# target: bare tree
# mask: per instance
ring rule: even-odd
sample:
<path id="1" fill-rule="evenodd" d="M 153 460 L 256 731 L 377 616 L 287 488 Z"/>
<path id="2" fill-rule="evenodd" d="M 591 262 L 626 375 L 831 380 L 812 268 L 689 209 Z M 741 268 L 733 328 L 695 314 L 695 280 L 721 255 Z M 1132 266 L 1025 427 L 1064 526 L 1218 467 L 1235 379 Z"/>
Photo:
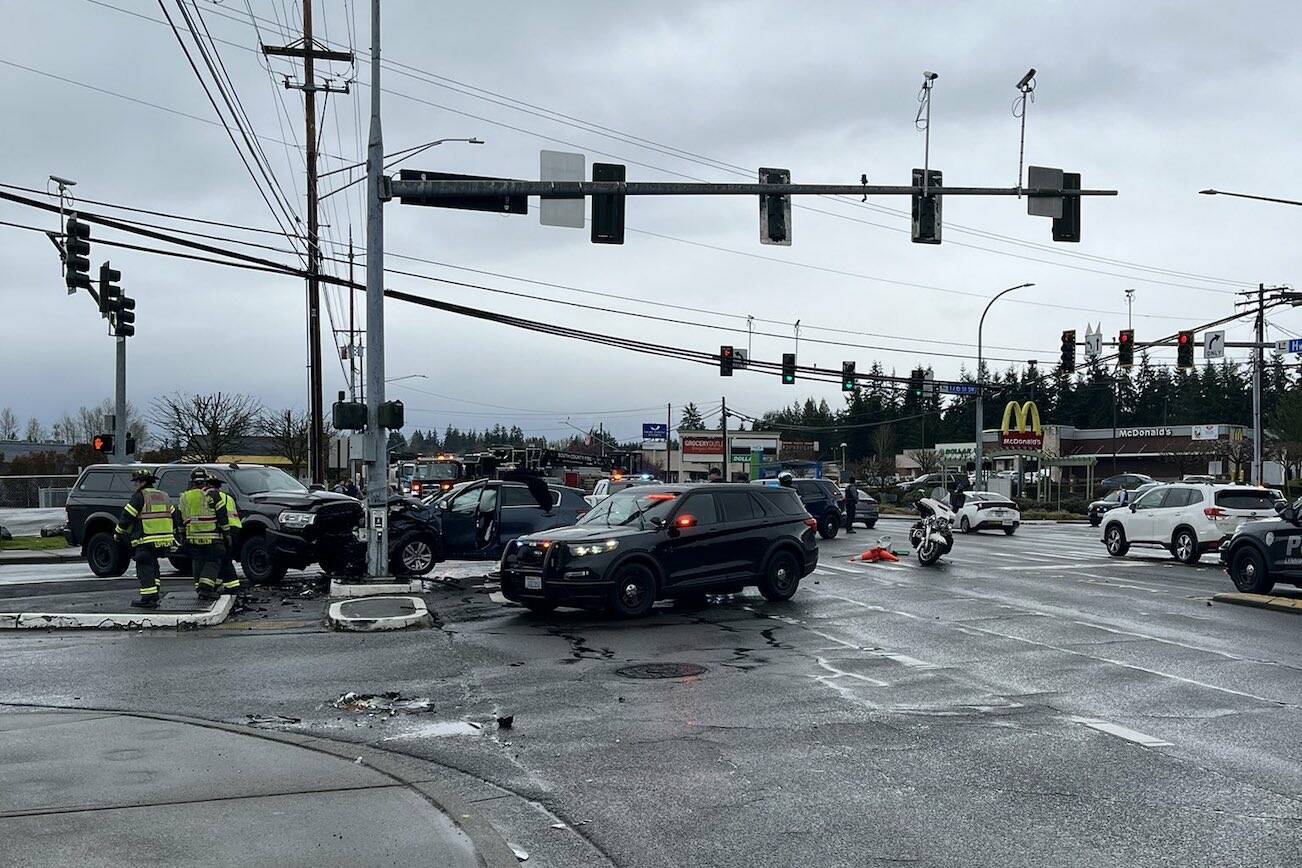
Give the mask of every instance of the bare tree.
<path id="1" fill-rule="evenodd" d="M 38 419 L 33 417 L 28 420 L 25 430 L 24 439 L 30 442 L 41 442 L 44 438 L 44 432 Z"/>
<path id="2" fill-rule="evenodd" d="M 19 422 L 13 410 L 7 406 L 0 410 L 0 439 L 7 440 L 17 440 L 19 431 Z"/>
<path id="3" fill-rule="evenodd" d="M 158 398 L 153 402 L 150 421 L 166 442 L 175 442 L 186 458 L 203 462 L 216 462 L 221 455 L 238 453 L 245 438 L 257 433 L 262 407 L 256 398 L 244 394 L 219 392 L 208 395 L 177 393 Z"/>
<path id="4" fill-rule="evenodd" d="M 941 456 L 939 452 L 933 449 L 918 449 L 907 452 L 907 457 L 917 463 L 922 473 L 930 473 L 939 471 L 941 468 Z"/>
<path id="5" fill-rule="evenodd" d="M 871 438 L 873 457 L 870 463 L 870 473 L 879 478 L 879 482 L 884 485 L 884 479 L 895 472 L 895 451 L 897 447 L 894 425 L 884 424 L 874 429 Z"/>
<path id="6" fill-rule="evenodd" d="M 1182 479 L 1185 475 L 1196 471 L 1205 472 L 1208 458 L 1207 454 L 1184 451 L 1173 451 L 1161 455 L 1162 460 L 1171 465 L 1176 471 L 1178 478 Z"/>
<path id="7" fill-rule="evenodd" d="M 272 442 L 273 454 L 289 460 L 294 476 L 300 476 L 307 464 L 309 455 L 309 440 L 310 418 L 307 413 L 291 408 L 278 411 L 264 413 L 258 421 L 258 430 Z"/>
<path id="8" fill-rule="evenodd" d="M 71 414 L 65 412 L 51 425 L 51 439 L 57 442 L 71 445 L 77 441 L 77 422 Z"/>

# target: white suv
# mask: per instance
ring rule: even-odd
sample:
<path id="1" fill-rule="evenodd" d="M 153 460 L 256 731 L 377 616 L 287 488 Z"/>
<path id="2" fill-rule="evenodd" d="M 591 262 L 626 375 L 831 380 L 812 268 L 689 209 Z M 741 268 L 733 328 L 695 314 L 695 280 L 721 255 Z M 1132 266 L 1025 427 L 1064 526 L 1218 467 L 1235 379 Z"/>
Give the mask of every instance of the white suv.
<path id="1" fill-rule="evenodd" d="M 1102 540 L 1111 556 L 1125 556 L 1131 545 L 1152 545 L 1166 548 L 1181 562 L 1191 564 L 1197 562 L 1203 553 L 1216 551 L 1221 541 L 1228 539 L 1243 522 L 1255 518 L 1273 518 L 1277 493 L 1269 489 L 1245 486 L 1192 483 L 1175 483 L 1155 487 L 1139 497 L 1126 508 L 1116 508 L 1104 514 Z"/>

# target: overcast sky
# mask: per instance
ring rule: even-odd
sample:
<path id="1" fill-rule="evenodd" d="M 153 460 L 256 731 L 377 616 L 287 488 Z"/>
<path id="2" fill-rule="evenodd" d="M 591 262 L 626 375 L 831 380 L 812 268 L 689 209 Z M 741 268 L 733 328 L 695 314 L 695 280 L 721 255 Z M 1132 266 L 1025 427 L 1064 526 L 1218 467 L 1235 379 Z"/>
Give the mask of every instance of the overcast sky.
<path id="1" fill-rule="evenodd" d="M 930 159 L 949 185 L 1014 185 L 1018 166 L 1014 83 L 1033 65 L 1039 73 L 1027 124 L 1026 161 L 1081 172 L 1086 186 L 1119 189 L 1120 197 L 1085 201 L 1082 244 L 1051 244 L 1049 223 L 1014 199 L 947 199 L 943 245 L 911 245 L 906 200 L 803 201 L 794 214 L 792 247 L 761 246 L 754 199 L 629 199 L 626 245 L 590 245 L 587 231 L 539 226 L 535 200 L 527 217 L 390 206 L 386 210 L 388 266 L 518 293 L 513 296 L 393 275 L 389 287 L 544 321 L 714 352 L 721 343 L 747 344 L 745 315 L 756 321 L 753 355 L 770 360 L 793 348 L 792 323 L 802 321 L 800 363 L 834 367 L 851 358 L 865 371 L 874 359 L 901 373 L 928 361 L 942 379 L 971 367 L 982 300 L 1015 283 L 1036 283 L 994 306 L 985 325 L 988 356 L 1055 365 L 1059 331 L 1101 321 L 1106 336 L 1126 326 L 1126 289 L 1134 288 L 1134 326 L 1140 341 L 1229 314 L 1239 285 L 1295 281 L 1299 209 L 1196 194 L 1205 188 L 1302 197 L 1302 168 L 1291 159 L 1302 125 L 1288 95 L 1302 90 L 1302 64 L 1290 37 L 1302 24 L 1302 8 L 1290 3 L 1153 2 L 1021 3 L 709 2 L 383 2 L 384 56 L 409 73 L 384 72 L 384 133 L 387 152 L 442 137 L 482 137 L 487 145 L 443 144 L 404 166 L 537 179 L 540 148 L 584 152 L 587 161 L 627 162 L 629 180 L 745 180 L 759 165 L 791 168 L 793 181 L 904 184 L 922 160 L 923 136 L 913 127 L 922 70 L 936 70 Z M 45 189 L 50 173 L 77 180 L 78 196 L 258 227 L 276 226 L 155 1 L 0 0 L 6 36 L 0 55 L 4 183 Z M 510 329 L 389 301 L 388 375 L 425 374 L 390 387 L 407 405 L 408 428 L 514 423 L 554 438 L 603 416 L 625 438 L 687 401 L 757 413 L 811 394 L 841 405 L 836 384 L 783 387 L 772 377 L 739 374 L 727 381 L 705 367 Z M 98 246 L 92 261 L 110 257 L 139 303 L 137 335 L 130 343 L 130 399 L 139 406 L 170 390 L 250 392 L 271 406 L 306 406 L 304 290 L 300 281 Z M 113 345 L 89 298 L 66 296 L 55 251 L 41 234 L 0 227 L 0 404 L 43 420 L 112 394 Z M 289 41 L 277 23 L 299 24 L 295 1 L 251 0 L 257 31 L 243 0 L 197 4 L 281 186 L 303 216 L 302 97 L 280 83 L 296 69 L 284 59 L 265 69 L 256 44 Z M 328 98 L 322 127 L 323 171 L 363 158 L 370 64 L 332 66 L 340 81 L 356 73 L 350 94 Z M 335 47 L 369 47 L 369 1 L 316 0 L 317 34 Z M 322 206 L 331 242 L 366 241 L 360 183 Z M 0 202 L 0 220 L 55 229 L 57 216 Z M 326 332 L 326 405 L 345 380 Z M 672 323 L 586 310 L 542 298 L 651 314 Z M 331 289 L 326 311 L 346 329 L 346 300 Z M 1302 332 L 1302 312 L 1275 314 L 1280 328 Z M 274 235 L 239 233 L 240 238 L 286 248 Z M 1248 338 L 1247 324 L 1230 328 L 1230 340 Z M 289 254 L 250 250 L 290 263 Z"/>

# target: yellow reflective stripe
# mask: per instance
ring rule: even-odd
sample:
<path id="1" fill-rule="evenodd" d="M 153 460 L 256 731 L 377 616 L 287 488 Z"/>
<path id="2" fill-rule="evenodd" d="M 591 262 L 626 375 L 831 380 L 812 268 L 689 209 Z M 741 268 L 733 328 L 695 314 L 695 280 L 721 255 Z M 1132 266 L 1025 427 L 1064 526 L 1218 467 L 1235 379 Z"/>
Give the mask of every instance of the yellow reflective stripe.
<path id="1" fill-rule="evenodd" d="M 147 588 L 141 588 L 139 592 L 141 596 L 144 596 L 158 593 L 159 589 L 157 585 Z"/>
<path id="2" fill-rule="evenodd" d="M 138 515 L 138 511 L 129 503 L 124 507 L 124 512 L 133 517 Z"/>
<path id="3" fill-rule="evenodd" d="M 240 586 L 240 581 L 238 580 L 224 582 L 221 586 L 225 589 L 238 589 Z"/>

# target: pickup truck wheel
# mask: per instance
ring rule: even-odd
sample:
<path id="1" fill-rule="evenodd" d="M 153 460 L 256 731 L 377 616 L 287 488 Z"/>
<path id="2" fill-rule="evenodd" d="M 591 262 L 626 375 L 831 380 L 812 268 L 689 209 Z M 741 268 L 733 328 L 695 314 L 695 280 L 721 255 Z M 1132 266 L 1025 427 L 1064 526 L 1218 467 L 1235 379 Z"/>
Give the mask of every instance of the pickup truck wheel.
<path id="1" fill-rule="evenodd" d="M 1274 588 L 1274 582 L 1269 575 L 1263 558 L 1259 552 L 1250 545 L 1244 545 L 1231 557 L 1230 574 L 1237 589 L 1244 593 L 1267 594 Z"/>
<path id="2" fill-rule="evenodd" d="M 824 539 L 831 540 L 836 538 L 840 524 L 838 517 L 835 513 L 829 512 L 824 517 L 819 526 L 819 533 Z"/>
<path id="3" fill-rule="evenodd" d="M 877 519 L 872 519 L 864 522 L 865 528 L 869 530 L 873 529 L 876 523 L 877 523 Z"/>
<path id="4" fill-rule="evenodd" d="M 789 551 L 778 551 L 770 560 L 765 571 L 758 584 L 758 590 L 765 599 L 772 602 L 783 602 L 789 600 L 795 593 L 798 588 L 800 577 L 799 565 L 795 557 Z"/>
<path id="5" fill-rule="evenodd" d="M 252 584 L 277 584 L 283 579 L 287 569 L 286 565 L 276 562 L 272 554 L 265 536 L 256 535 L 249 538 L 244 544 L 240 553 L 240 562 L 245 578 Z"/>
<path id="6" fill-rule="evenodd" d="M 88 566 L 96 576 L 103 578 L 114 578 L 122 576 L 127 570 L 130 563 L 130 551 L 118 541 L 112 532 L 101 531 L 90 538 L 86 546 L 86 554 Z"/>

